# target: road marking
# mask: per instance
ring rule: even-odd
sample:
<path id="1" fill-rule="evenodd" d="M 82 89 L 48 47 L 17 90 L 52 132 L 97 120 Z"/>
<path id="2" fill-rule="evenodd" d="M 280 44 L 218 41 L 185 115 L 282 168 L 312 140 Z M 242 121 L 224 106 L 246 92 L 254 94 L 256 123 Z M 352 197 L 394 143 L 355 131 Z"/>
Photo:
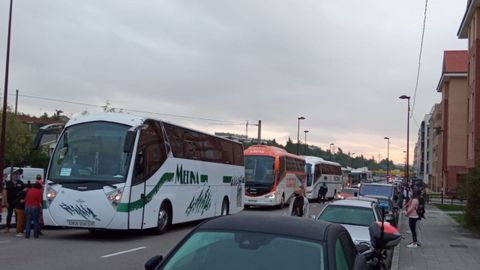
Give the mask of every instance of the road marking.
<path id="1" fill-rule="evenodd" d="M 128 250 L 118 252 L 102 256 L 100 257 L 102 258 L 106 258 L 119 255 L 127 253 L 132 252 L 143 249 L 147 248 L 144 246 L 142 247 L 140 247 Z"/>

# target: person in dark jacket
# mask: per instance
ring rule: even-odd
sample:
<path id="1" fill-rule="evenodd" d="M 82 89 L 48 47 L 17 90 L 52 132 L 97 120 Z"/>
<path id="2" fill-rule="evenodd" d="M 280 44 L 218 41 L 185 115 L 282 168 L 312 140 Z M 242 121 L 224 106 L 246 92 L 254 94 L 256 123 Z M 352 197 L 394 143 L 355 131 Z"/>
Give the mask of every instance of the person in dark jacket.
<path id="1" fill-rule="evenodd" d="M 21 169 L 17 169 L 12 175 L 10 181 L 6 181 L 5 186 L 6 193 L 5 194 L 7 198 L 6 199 L 7 214 L 6 221 L 6 228 L 5 232 L 8 233 L 10 228 L 13 215 L 15 207 L 15 201 L 19 192 L 23 190 L 24 186 L 24 184 L 21 180 L 21 175 L 23 174 L 23 170 Z"/>
<path id="2" fill-rule="evenodd" d="M 25 229 L 25 211 L 24 213 L 25 207 L 25 199 L 26 193 L 29 187 L 29 185 L 28 184 L 25 188 L 18 193 L 16 198 L 14 202 L 13 202 L 15 210 L 16 224 L 16 236 L 19 237 L 23 237 L 24 235 L 23 233 Z"/>
<path id="3" fill-rule="evenodd" d="M 324 181 L 320 187 L 319 191 L 319 195 L 320 195 L 318 199 L 319 199 L 319 202 L 324 203 L 326 199 L 326 195 L 328 191 L 328 187 L 327 187 L 325 182 Z"/>

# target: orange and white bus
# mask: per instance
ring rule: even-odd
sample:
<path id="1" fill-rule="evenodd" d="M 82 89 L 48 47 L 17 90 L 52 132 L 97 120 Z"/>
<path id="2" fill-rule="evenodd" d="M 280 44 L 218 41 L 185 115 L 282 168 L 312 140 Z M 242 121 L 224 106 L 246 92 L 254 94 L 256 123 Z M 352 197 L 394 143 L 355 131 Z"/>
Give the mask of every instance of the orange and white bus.
<path id="1" fill-rule="evenodd" d="M 300 187 L 304 188 L 306 176 L 305 169 L 305 161 L 303 157 L 288 153 L 286 150 L 277 147 L 262 145 L 254 145 L 244 150 L 245 162 L 245 194 L 244 207 L 248 208 L 251 206 L 277 206 L 281 209 L 292 198 L 295 188 Z"/>

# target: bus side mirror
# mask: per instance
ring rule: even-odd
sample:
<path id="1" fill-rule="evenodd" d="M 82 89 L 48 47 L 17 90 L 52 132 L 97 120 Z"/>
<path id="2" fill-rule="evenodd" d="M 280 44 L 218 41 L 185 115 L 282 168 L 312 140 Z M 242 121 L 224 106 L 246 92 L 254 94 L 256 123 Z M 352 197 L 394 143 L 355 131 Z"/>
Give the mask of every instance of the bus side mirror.
<path id="1" fill-rule="evenodd" d="M 145 155 L 144 150 L 142 150 L 138 152 L 137 157 L 135 164 L 135 169 L 137 174 L 143 174 L 146 165 L 145 158 L 146 158 Z"/>
<path id="2" fill-rule="evenodd" d="M 136 136 L 136 130 L 128 130 L 125 138 L 123 151 L 127 153 L 132 153 L 135 140 Z"/>

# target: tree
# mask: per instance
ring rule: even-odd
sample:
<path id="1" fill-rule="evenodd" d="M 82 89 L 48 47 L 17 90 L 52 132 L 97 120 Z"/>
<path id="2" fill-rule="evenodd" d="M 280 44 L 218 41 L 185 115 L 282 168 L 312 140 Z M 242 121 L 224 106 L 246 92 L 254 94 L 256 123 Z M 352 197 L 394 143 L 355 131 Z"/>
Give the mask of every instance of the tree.
<path id="1" fill-rule="evenodd" d="M 32 137 L 31 136 L 26 125 L 19 121 L 15 119 L 15 115 L 9 111 L 7 114 L 6 138 L 5 153 L 5 164 L 8 165 L 18 166 L 23 165 L 27 158 L 30 152 L 31 148 Z M 1 128 L 1 122 L 0 125 Z"/>

